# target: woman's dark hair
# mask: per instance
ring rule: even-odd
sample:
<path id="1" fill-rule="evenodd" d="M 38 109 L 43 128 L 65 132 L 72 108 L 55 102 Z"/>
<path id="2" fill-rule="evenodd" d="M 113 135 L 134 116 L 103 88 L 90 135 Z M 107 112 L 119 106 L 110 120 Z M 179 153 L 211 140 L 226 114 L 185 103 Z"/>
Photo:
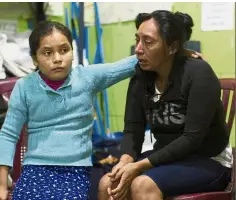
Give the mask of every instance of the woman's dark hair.
<path id="1" fill-rule="evenodd" d="M 163 40 L 165 40 L 167 45 L 171 45 L 174 41 L 179 41 L 179 48 L 178 50 L 182 55 L 184 43 L 190 39 L 192 31 L 193 23 L 193 21 L 191 17 L 187 14 L 186 14 L 179 12 L 174 13 L 170 11 L 163 10 L 159 10 L 151 13 L 139 13 L 135 20 L 136 28 L 138 29 L 141 24 L 145 21 L 149 20 L 150 19 L 154 19 L 158 26 L 159 26 L 160 34 Z"/>
<path id="2" fill-rule="evenodd" d="M 56 30 L 61 32 L 68 40 L 72 48 L 72 41 L 73 41 L 71 32 L 70 31 L 67 27 L 60 23 L 53 21 L 45 20 L 47 21 L 43 21 L 37 24 L 37 26 L 32 32 L 29 38 L 30 54 L 32 56 L 36 56 L 36 52 L 38 49 L 40 45 L 40 42 L 42 38 L 49 35 L 56 29 Z"/>

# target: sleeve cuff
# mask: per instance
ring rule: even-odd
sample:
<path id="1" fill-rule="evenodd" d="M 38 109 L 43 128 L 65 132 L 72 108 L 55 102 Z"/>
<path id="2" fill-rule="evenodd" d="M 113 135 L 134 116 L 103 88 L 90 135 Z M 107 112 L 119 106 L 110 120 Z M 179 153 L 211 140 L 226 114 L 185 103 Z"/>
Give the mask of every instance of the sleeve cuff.
<path id="1" fill-rule="evenodd" d="M 14 144 L 13 143 L 8 141 L 2 137 L 0 137 L 0 152 L 1 156 L 0 161 L 0 165 L 4 165 L 6 166 L 13 167 L 13 162 L 15 154 L 15 148 L 16 148 Z"/>

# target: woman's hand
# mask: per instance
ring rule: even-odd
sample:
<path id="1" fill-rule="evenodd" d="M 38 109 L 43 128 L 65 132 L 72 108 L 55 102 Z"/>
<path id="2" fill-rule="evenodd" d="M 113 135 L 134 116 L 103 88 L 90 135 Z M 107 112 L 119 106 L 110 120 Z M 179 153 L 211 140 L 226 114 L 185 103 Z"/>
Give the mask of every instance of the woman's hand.
<path id="1" fill-rule="evenodd" d="M 119 172 L 120 172 L 123 167 L 129 163 L 122 161 L 121 160 L 118 164 L 113 167 L 111 173 L 108 174 L 108 177 L 110 177 L 110 180 L 108 184 L 108 188 L 107 190 L 108 194 L 111 196 L 111 200 L 112 198 L 113 200 L 112 195 L 111 191 L 116 188 L 119 183 L 120 179 L 122 174 L 120 173 Z M 120 174 L 118 176 L 118 172 Z"/>
<path id="2" fill-rule="evenodd" d="M 113 200 L 113 198 L 111 192 L 111 191 L 117 187 L 119 183 L 120 180 L 116 181 L 109 181 L 108 183 L 108 187 L 107 191 L 110 197 L 109 196 L 109 200 Z"/>
<path id="3" fill-rule="evenodd" d="M 117 177 L 121 177 L 118 185 L 116 188 L 111 190 L 111 196 L 112 196 L 114 200 L 119 199 L 124 199 L 126 196 L 130 188 L 132 181 L 143 172 L 153 167 L 149 160 L 146 157 L 145 159 L 138 161 L 138 162 L 126 164 L 123 168 L 121 168 L 117 174 Z"/>
<path id="4" fill-rule="evenodd" d="M 139 169 L 137 165 L 137 163 L 128 163 L 130 164 L 126 164 L 123 168 L 121 168 L 117 174 L 117 177 L 121 177 L 118 185 L 116 188 L 110 191 L 111 193 L 111 195 L 114 200 L 118 199 L 120 200 L 125 198 L 128 193 L 130 186 L 132 182 L 140 173 Z"/>
<path id="5" fill-rule="evenodd" d="M 111 173 L 108 174 L 108 177 L 110 177 L 110 180 L 108 184 L 108 188 L 107 191 L 110 196 L 110 199 L 114 200 L 113 199 L 111 191 L 117 187 L 120 182 L 121 177 L 123 172 L 123 169 L 127 164 L 135 162 L 134 161 L 134 159 L 130 156 L 126 154 L 122 155 L 118 164 L 114 166 L 111 172 Z M 120 199 L 122 200 L 121 197 Z"/>
<path id="6" fill-rule="evenodd" d="M 119 172 L 121 172 L 120 171 L 124 166 L 128 164 L 128 163 L 121 161 L 113 167 L 111 173 L 108 174 L 108 177 L 110 177 L 111 181 L 115 181 L 114 182 L 120 179 L 121 175 Z M 119 175 L 117 174 L 119 173 Z"/>

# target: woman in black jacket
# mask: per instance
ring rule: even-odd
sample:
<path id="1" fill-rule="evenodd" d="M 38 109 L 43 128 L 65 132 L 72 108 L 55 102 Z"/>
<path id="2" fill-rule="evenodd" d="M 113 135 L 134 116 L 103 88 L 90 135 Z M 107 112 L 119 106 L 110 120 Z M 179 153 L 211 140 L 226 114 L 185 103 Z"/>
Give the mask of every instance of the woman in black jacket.
<path id="1" fill-rule="evenodd" d="M 99 187 L 99 200 L 104 200 L 110 197 L 114 199 L 153 200 L 161 200 L 165 197 L 191 193 L 224 190 L 229 180 L 232 164 L 232 153 L 229 145 L 229 132 L 225 123 L 223 109 L 220 97 L 221 90 L 219 81 L 209 64 L 200 59 L 189 58 L 184 56 L 183 51 L 184 42 L 191 37 L 193 22 L 189 15 L 178 12 L 174 13 L 167 11 L 156 11 L 150 14 L 146 13 L 139 14 L 136 19 L 136 52 L 139 62 L 136 67 L 137 72 L 130 82 L 127 97 L 125 116 L 124 138 L 121 145 L 122 155 L 118 164 L 113 168 L 112 172 L 102 178 Z M 148 124 L 156 140 L 153 150 L 141 154 L 142 145 L 144 140 L 145 129 Z"/>

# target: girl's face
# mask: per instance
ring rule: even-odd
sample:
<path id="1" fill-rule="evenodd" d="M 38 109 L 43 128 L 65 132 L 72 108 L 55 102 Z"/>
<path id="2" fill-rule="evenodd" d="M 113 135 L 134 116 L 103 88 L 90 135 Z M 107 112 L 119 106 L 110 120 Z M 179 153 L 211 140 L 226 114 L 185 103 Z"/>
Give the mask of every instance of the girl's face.
<path id="1" fill-rule="evenodd" d="M 46 36 L 41 39 L 39 47 L 37 51 L 36 52 L 36 56 L 33 60 L 35 65 L 39 68 L 40 72 L 47 78 L 51 80 L 61 80 L 65 79 L 68 75 L 70 71 L 72 65 L 73 55 L 73 51 L 71 46 L 66 36 L 64 35 L 59 31 L 58 32 L 55 28 L 51 34 Z"/>

